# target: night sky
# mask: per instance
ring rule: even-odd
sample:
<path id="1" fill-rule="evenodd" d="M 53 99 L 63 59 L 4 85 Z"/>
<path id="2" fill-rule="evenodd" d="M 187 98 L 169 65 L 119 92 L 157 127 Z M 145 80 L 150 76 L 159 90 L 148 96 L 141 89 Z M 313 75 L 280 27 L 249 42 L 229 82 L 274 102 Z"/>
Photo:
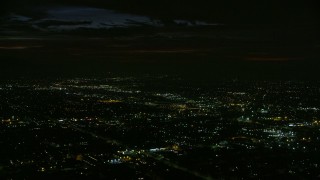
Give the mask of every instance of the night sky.
<path id="1" fill-rule="evenodd" d="M 320 52 L 318 11 L 319 7 L 314 1 L 306 1 L 294 2 L 286 0 L 280 2 L 275 0 L 263 0 L 259 1 L 241 0 L 212 1 L 200 0 L 196 1 L 168 0 L 117 0 L 83 0 L 79 1 L 71 0 L 31 0 L 21 1 L 1 1 L 0 28 L 0 64 L 3 78 L 12 78 L 31 77 L 35 78 L 77 76 L 103 76 L 109 72 L 128 73 L 182 74 L 186 77 L 194 78 L 221 79 L 281 79 L 304 80 L 317 80 L 317 72 L 320 66 L 319 60 Z"/>

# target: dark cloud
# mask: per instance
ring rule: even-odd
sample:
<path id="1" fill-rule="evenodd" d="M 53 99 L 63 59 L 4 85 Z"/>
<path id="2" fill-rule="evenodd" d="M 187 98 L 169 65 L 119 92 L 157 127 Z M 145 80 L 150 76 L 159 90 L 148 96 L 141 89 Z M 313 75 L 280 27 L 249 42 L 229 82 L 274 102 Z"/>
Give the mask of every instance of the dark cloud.
<path id="1" fill-rule="evenodd" d="M 183 0 L 139 0 L 135 1 L 129 0 L 83 0 L 79 1 L 67 0 L 56 0 L 46 1 L 26 0 L 22 1 L 1 1 L 2 14 L 15 12 L 15 20 L 4 21 L 0 26 L 0 65 L 4 70 L 2 76 L 10 77 L 17 76 L 38 76 L 38 77 L 71 75 L 102 74 L 110 71 L 144 73 L 179 73 L 189 77 L 212 78 L 251 78 L 262 79 L 267 78 L 282 79 L 316 79 L 315 71 L 320 67 L 318 62 L 320 49 L 317 15 L 317 5 L 310 1 L 291 2 L 287 0 L 279 1 L 274 0 L 264 1 L 235 0 L 217 1 L 197 0 L 199 1 Z M 73 7 L 85 6 L 85 9 L 100 9 L 107 8 L 125 15 L 131 20 L 126 22 L 132 23 L 132 17 L 147 17 L 148 22 L 157 19 L 167 26 L 159 27 L 142 26 L 111 29 L 75 29 L 71 31 L 55 32 L 49 32 L 47 27 L 56 26 L 84 26 L 91 25 L 96 19 L 85 20 L 62 18 L 48 20 L 49 15 L 47 10 L 53 7 L 63 7 L 67 5 Z M 204 21 L 224 24 L 221 26 L 198 27 L 188 26 L 177 26 L 176 20 L 193 24 L 199 21 Z M 42 29 L 33 28 L 37 23 Z"/>

